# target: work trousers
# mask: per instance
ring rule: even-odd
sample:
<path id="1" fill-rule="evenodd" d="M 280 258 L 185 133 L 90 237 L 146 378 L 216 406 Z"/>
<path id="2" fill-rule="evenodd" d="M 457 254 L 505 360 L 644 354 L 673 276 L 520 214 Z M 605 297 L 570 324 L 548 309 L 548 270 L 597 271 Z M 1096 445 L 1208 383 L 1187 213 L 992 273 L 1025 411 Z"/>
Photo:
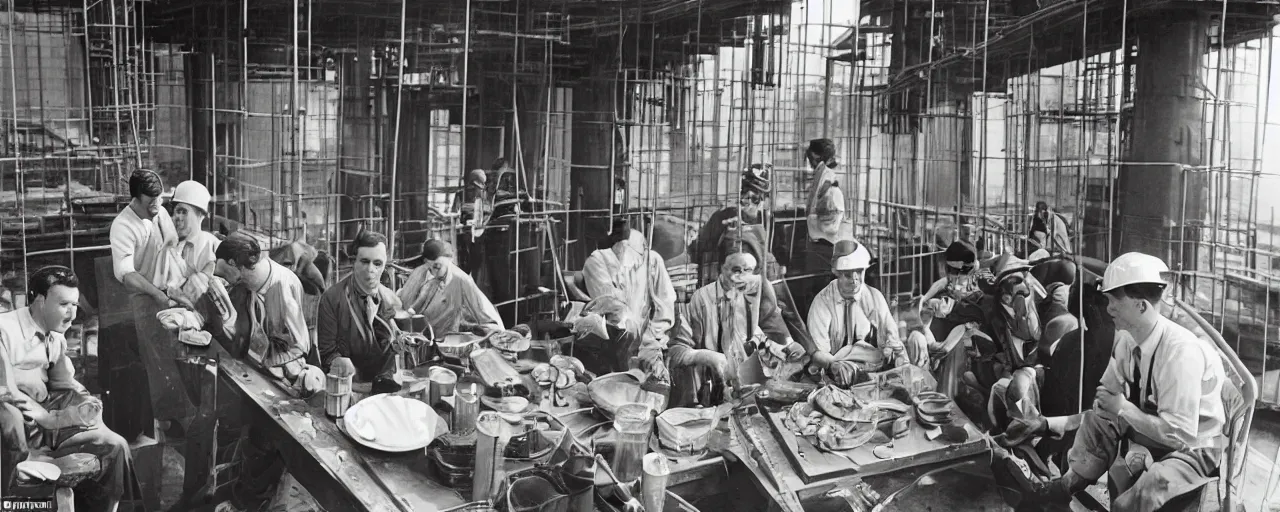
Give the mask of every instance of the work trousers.
<path id="1" fill-rule="evenodd" d="M 146 368 L 150 399 L 155 419 L 163 421 L 179 421 L 185 427 L 193 409 L 185 387 L 179 374 L 176 359 L 178 355 L 176 336 L 166 330 L 156 317 L 156 313 L 167 308 L 150 297 L 142 294 L 132 294 L 130 298 L 135 326 L 137 331 L 139 352 L 143 363 Z"/>
<path id="2" fill-rule="evenodd" d="M 1119 458 L 1122 441 L 1132 438 L 1131 430 L 1106 417 L 1106 413 L 1091 410 L 1085 412 L 1080 429 L 1068 454 L 1069 469 L 1093 483 L 1109 470 L 1113 487 L 1119 486 L 1112 495 L 1112 510 L 1116 512 L 1146 512 L 1157 510 L 1171 499 L 1196 490 L 1217 475 L 1222 450 L 1217 448 L 1196 449 L 1173 452 L 1149 447 L 1130 441 L 1130 448 Z"/>
<path id="3" fill-rule="evenodd" d="M 76 489 L 92 501 L 118 500 L 123 496 L 127 480 L 132 464 L 131 454 L 126 440 L 106 427 L 101 421 L 91 427 L 80 427 L 49 430 L 26 423 L 20 411 L 12 405 L 4 404 L 0 406 L 0 440 L 3 444 L 5 489 L 11 484 L 16 464 L 26 459 L 30 449 L 50 449 L 49 457 L 56 458 L 78 453 L 92 454 L 101 463 L 99 472 Z M 49 398 L 40 405 L 51 411 L 58 410 L 78 405 L 79 392 L 65 390 L 52 392 Z"/>

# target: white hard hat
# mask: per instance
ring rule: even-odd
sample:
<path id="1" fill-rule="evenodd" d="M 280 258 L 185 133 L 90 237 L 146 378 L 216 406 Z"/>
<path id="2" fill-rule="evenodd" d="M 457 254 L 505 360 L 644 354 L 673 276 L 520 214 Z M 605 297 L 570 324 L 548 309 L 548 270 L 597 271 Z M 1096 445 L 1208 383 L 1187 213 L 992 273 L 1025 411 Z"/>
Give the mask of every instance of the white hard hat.
<path id="1" fill-rule="evenodd" d="M 1148 283 L 1153 284 L 1167 284 L 1163 274 L 1168 273 L 1170 270 L 1166 264 L 1158 258 L 1147 254 L 1136 252 L 1129 252 L 1116 257 L 1107 267 L 1102 280 L 1101 291 L 1106 293 L 1128 285 Z"/>
<path id="2" fill-rule="evenodd" d="M 843 240 L 836 243 L 833 250 L 833 270 L 839 271 L 848 270 L 863 270 L 870 267 L 871 255 L 865 246 L 853 240 Z"/>
<path id="3" fill-rule="evenodd" d="M 212 196 L 204 185 L 196 181 L 189 180 L 178 184 L 173 193 L 172 201 L 184 203 L 198 208 L 207 213 L 209 210 L 209 204 Z"/>

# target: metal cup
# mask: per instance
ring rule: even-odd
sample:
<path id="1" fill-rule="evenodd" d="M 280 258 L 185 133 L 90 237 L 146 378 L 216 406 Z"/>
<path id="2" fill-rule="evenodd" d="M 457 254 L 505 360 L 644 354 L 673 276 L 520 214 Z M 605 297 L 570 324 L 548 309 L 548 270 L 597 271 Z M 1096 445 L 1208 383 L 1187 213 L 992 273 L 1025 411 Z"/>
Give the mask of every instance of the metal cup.
<path id="1" fill-rule="evenodd" d="M 428 404 L 433 406 L 441 401 L 444 397 L 453 396 L 458 377 L 456 373 L 446 368 L 437 366 L 429 369 L 428 376 L 429 385 L 428 390 Z"/>

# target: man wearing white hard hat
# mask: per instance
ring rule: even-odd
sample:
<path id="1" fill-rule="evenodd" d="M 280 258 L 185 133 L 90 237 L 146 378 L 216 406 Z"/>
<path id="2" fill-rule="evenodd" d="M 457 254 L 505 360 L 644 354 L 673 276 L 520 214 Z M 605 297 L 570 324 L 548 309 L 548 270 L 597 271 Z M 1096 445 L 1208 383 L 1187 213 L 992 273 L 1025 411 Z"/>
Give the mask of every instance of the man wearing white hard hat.
<path id="1" fill-rule="evenodd" d="M 216 236 L 200 229 L 208 212 L 211 195 L 202 183 L 188 180 L 178 184 L 171 199 L 174 204 L 172 219 L 178 238 L 167 244 L 168 254 L 171 261 L 168 291 L 169 295 L 180 303 L 190 304 L 196 308 L 210 287 L 210 279 L 214 274 L 216 260 L 214 255 L 219 242 Z"/>
<path id="2" fill-rule="evenodd" d="M 1216 477 L 1226 441 L 1223 430 L 1225 414 L 1222 392 L 1226 378 L 1222 361 L 1214 346 L 1158 312 L 1167 284 L 1168 267 L 1157 257 L 1134 252 L 1118 256 L 1104 273 L 1101 289 L 1108 297 L 1108 312 L 1115 320 L 1117 331 L 1115 348 L 1101 381 L 1093 408 L 1081 416 L 1079 429 L 1068 455 L 1070 469 L 1059 478 L 1047 481 L 1033 475 L 1019 459 L 1003 455 L 993 468 L 999 483 L 1006 489 L 1006 499 L 1022 503 L 1068 503 L 1072 495 L 1108 474 L 1113 511 L 1149 511 L 1159 509 L 1172 499 L 1196 490 Z M 1061 434 L 1065 426 L 1038 421 L 1026 428 L 1038 434 Z M 1118 450 L 1126 440 L 1127 452 Z"/>
<path id="3" fill-rule="evenodd" d="M 852 240 L 841 240 L 833 246 L 833 271 L 836 278 L 816 295 L 808 313 L 807 326 L 813 342 L 812 367 L 825 371 L 835 384 L 847 387 L 865 379 L 867 372 L 876 371 L 895 363 L 899 366 L 910 362 L 900 337 L 898 325 L 883 294 L 865 283 L 865 272 L 871 262 L 870 252 L 864 245 Z"/>

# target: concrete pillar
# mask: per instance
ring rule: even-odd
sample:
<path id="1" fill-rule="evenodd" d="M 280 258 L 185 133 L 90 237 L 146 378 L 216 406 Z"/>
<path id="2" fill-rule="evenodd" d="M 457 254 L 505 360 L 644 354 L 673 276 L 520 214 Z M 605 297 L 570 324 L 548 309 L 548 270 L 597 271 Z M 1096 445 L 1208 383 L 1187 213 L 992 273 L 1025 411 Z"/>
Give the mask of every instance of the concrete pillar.
<path id="1" fill-rule="evenodd" d="M 1203 165 L 1206 151 L 1204 136 L 1204 102 L 1201 88 L 1202 60 L 1208 49 L 1208 12 L 1176 12 L 1135 24 L 1139 47 L 1135 78 L 1134 110 L 1126 165 L 1119 170 L 1114 208 L 1117 216 L 1113 256 L 1134 250 L 1161 257 L 1175 270 L 1193 270 L 1197 267 L 1195 243 L 1179 244 L 1183 239 L 1195 241 L 1200 231 L 1187 225 L 1205 217 L 1208 177 L 1206 173 L 1187 168 Z"/>
<path id="2" fill-rule="evenodd" d="M 583 80 L 573 90 L 572 153 L 570 177 L 571 210 L 586 212 L 570 216 L 570 237 L 576 241 L 570 253 L 570 268 L 580 268 L 589 254 L 604 243 L 609 228 L 607 218 L 613 202 L 613 187 L 610 180 L 611 170 L 619 175 L 625 170 L 616 163 L 624 148 L 614 146 L 616 134 L 613 115 L 618 87 L 612 73 L 601 70 L 589 79 Z"/>

